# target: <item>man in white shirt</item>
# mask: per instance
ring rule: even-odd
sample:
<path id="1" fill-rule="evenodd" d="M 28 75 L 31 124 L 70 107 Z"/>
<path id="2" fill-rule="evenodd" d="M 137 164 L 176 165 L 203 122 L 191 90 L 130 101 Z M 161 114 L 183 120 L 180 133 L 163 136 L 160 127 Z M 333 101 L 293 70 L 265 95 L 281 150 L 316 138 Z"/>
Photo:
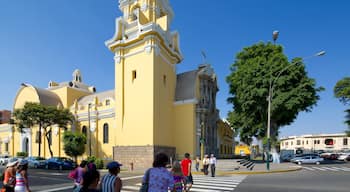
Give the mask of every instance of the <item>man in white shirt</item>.
<path id="1" fill-rule="evenodd" d="M 214 177 L 215 177 L 215 170 L 217 161 L 215 156 L 213 155 L 215 154 L 211 154 L 209 161 L 211 172 L 211 176 Z"/>

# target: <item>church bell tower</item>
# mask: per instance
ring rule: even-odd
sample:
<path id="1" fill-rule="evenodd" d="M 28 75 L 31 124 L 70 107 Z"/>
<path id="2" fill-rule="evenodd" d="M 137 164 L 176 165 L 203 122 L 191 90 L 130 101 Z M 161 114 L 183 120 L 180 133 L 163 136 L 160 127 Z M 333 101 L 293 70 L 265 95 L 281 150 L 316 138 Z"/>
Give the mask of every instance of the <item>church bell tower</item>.
<path id="1" fill-rule="evenodd" d="M 161 151 L 173 156 L 176 150 L 172 134 L 175 119 L 173 109 L 176 84 L 176 69 L 175 65 L 181 62 L 182 58 L 179 43 L 179 33 L 170 31 L 170 25 L 174 15 L 173 11 L 169 4 L 169 0 L 119 0 L 119 7 L 123 15 L 116 19 L 115 32 L 114 36 L 109 40 L 105 42 L 106 46 L 114 53 L 115 69 L 115 90 L 116 104 L 115 108 L 116 122 L 114 134 L 116 138 L 114 150 L 114 157 L 120 161 L 126 163 L 132 162 L 142 164 L 149 167 L 152 162 L 154 154 Z"/>

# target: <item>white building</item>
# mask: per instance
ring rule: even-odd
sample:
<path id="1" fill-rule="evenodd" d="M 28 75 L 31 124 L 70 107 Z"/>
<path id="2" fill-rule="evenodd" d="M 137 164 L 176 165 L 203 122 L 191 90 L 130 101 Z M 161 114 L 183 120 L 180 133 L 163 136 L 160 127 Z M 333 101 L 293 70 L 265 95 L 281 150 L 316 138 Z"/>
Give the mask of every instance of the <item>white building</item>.
<path id="1" fill-rule="evenodd" d="M 309 135 L 293 136 L 285 137 L 280 139 L 280 149 L 283 150 L 294 150 L 295 153 L 297 149 L 298 150 L 303 150 L 304 154 L 306 152 L 311 152 L 323 150 L 324 151 L 328 151 L 337 152 L 346 151 L 350 150 L 350 137 L 346 136 L 345 132 L 340 134 L 325 134 Z"/>

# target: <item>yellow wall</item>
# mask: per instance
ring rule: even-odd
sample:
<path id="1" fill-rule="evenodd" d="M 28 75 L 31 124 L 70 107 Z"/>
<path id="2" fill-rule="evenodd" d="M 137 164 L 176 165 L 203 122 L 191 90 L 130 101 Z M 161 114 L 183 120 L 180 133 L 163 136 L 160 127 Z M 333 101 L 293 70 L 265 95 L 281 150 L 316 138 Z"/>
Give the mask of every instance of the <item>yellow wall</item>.
<path id="1" fill-rule="evenodd" d="M 153 57 L 150 56 L 154 53 L 148 54 L 143 52 L 131 57 L 129 57 L 119 63 L 115 63 L 116 82 L 115 95 L 117 104 L 116 107 L 116 117 L 117 127 L 116 132 L 118 144 L 122 146 L 129 145 L 153 145 L 153 115 L 154 111 L 153 92 Z M 134 50 L 124 51 L 127 53 L 133 53 L 135 51 L 140 50 L 136 46 Z M 132 80 L 132 75 L 133 71 L 136 71 L 136 79 Z"/>
<path id="2" fill-rule="evenodd" d="M 59 88 L 51 90 L 53 92 L 57 94 L 61 100 L 63 107 L 67 108 L 73 105 L 73 104 L 75 100 L 80 98 L 84 96 L 92 94 L 92 93 L 85 91 L 83 91 L 69 87 L 63 87 Z"/>
<path id="3" fill-rule="evenodd" d="M 195 151 L 196 133 L 195 127 L 196 123 L 195 114 L 195 105 L 193 104 L 187 104 L 183 105 L 176 105 L 174 109 L 175 114 L 175 118 L 174 120 L 175 124 L 174 133 L 174 143 L 176 147 L 176 152 L 181 158 L 185 152 L 189 153 L 193 156 L 195 155 Z"/>

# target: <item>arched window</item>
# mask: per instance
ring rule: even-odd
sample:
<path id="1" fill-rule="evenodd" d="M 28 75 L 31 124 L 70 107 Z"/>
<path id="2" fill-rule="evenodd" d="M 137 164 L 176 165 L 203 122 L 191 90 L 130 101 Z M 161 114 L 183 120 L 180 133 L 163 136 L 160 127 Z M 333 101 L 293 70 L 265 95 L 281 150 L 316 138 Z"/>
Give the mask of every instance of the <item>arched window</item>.
<path id="1" fill-rule="evenodd" d="M 107 123 L 106 122 L 103 126 L 103 143 L 108 143 L 109 133 L 109 127 Z"/>
<path id="2" fill-rule="evenodd" d="M 87 127 L 85 126 L 82 127 L 82 132 L 86 137 L 86 141 L 87 141 Z M 87 142 L 85 142 L 86 145 Z"/>

